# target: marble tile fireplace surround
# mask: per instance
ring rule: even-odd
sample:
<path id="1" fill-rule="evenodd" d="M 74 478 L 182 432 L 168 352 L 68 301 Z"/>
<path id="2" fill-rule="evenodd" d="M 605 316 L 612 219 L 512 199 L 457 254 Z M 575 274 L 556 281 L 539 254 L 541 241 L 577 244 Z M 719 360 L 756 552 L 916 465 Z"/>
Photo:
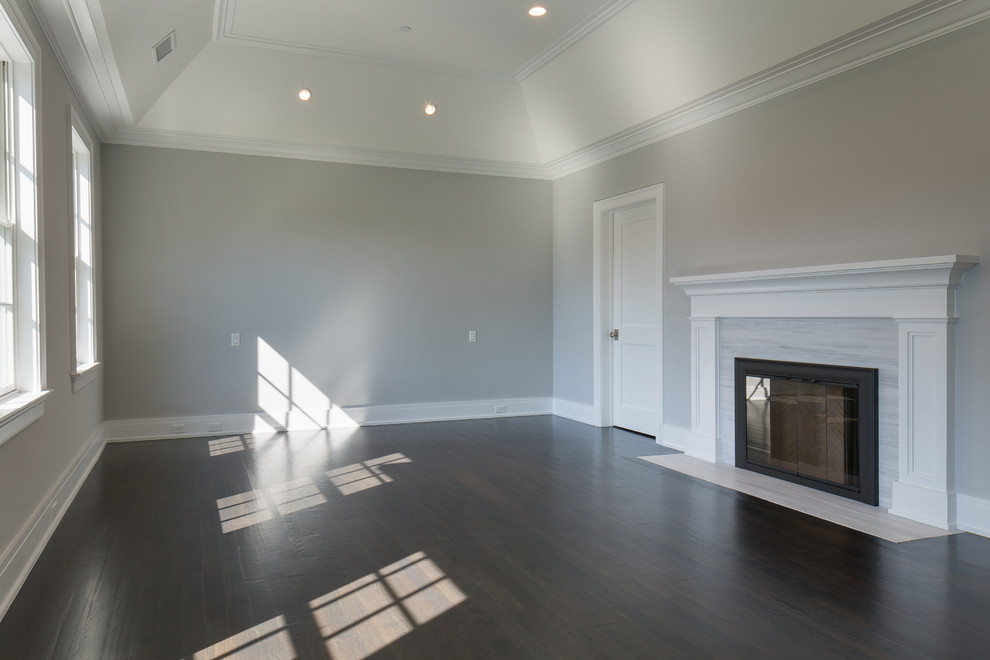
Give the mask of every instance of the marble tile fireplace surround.
<path id="1" fill-rule="evenodd" d="M 954 326 L 957 316 L 955 291 L 967 270 L 978 263 L 977 256 L 940 256 L 671 278 L 691 299 L 691 379 L 692 427 L 684 449 L 688 454 L 713 462 L 735 464 L 733 361 L 736 357 L 874 368 L 879 369 L 879 505 L 895 514 L 945 529 L 956 529 L 956 512 L 953 396 L 954 376 Z"/>

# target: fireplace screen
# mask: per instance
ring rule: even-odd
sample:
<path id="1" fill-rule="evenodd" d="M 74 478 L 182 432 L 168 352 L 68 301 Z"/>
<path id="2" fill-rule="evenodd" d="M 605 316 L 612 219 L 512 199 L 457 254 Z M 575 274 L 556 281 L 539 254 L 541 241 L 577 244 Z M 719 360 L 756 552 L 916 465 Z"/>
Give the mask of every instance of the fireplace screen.
<path id="1" fill-rule="evenodd" d="M 876 370 L 856 368 L 753 360 L 738 358 L 736 362 L 736 465 L 873 504 L 877 501 L 876 392 Z"/>

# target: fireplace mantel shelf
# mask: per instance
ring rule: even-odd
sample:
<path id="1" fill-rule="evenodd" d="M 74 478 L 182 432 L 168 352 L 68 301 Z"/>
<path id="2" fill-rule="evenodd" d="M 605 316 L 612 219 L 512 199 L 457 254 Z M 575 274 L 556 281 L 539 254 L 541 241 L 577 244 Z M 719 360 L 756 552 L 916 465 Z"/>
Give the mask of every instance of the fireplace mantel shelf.
<path id="1" fill-rule="evenodd" d="M 945 529 L 956 528 L 953 402 L 954 362 L 954 325 L 957 317 L 956 290 L 967 271 L 979 262 L 978 256 L 948 255 L 841 264 L 676 277 L 669 281 L 683 288 L 691 301 L 692 427 L 683 451 L 712 462 L 734 462 L 733 457 L 719 454 L 720 437 L 734 430 L 720 428 L 719 413 L 722 398 L 731 396 L 720 392 L 720 351 L 723 321 L 736 318 L 764 319 L 830 319 L 838 332 L 853 319 L 882 318 L 895 319 L 898 345 L 897 478 L 892 485 L 891 512 Z M 775 339 L 767 335 L 766 344 L 772 347 Z"/>
<path id="2" fill-rule="evenodd" d="M 978 256 L 947 255 L 901 259 L 676 277 L 670 279 L 691 297 L 691 316 L 705 318 L 734 317 L 877 318 L 954 318 L 956 313 L 954 296 L 949 295 L 959 284 L 966 271 L 978 263 Z"/>

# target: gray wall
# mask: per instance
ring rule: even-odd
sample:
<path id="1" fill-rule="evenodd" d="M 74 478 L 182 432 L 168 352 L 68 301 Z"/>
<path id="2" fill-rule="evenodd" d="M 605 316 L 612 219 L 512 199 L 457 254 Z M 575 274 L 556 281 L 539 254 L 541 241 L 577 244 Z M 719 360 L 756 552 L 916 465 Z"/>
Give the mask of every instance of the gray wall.
<path id="1" fill-rule="evenodd" d="M 252 412 L 258 409 L 256 340 L 260 336 L 339 406 L 354 406 L 552 396 L 552 185 L 548 182 L 152 148 L 104 146 L 106 310 L 106 418 L 112 420 Z M 229 347 L 231 332 L 241 332 L 242 347 Z M 466 343 L 470 329 L 478 330 L 478 343 Z"/>
<path id="2" fill-rule="evenodd" d="M 77 392 L 72 392 L 70 354 L 74 298 L 72 260 L 72 245 L 70 241 L 71 199 L 70 187 L 71 145 L 68 124 L 68 108 L 71 103 L 82 113 L 61 69 L 28 3 L 24 0 L 17 3 L 42 47 L 40 104 L 35 125 L 41 140 L 39 187 L 39 212 L 42 241 L 43 320 L 44 324 L 45 385 L 50 391 L 42 418 L 0 446 L 0 558 L 7 558 L 24 527 L 41 508 L 47 505 L 53 490 L 83 451 L 87 442 L 101 428 L 103 400 L 101 375 Z M 100 197 L 98 178 L 96 184 L 96 231 L 99 238 Z M 100 163 L 100 148 L 97 142 L 94 155 L 97 171 Z M 96 281 L 98 286 L 102 275 L 97 265 Z"/>
<path id="3" fill-rule="evenodd" d="M 554 396 L 586 404 L 592 403 L 592 202 L 659 182 L 666 183 L 665 276 L 955 253 L 980 255 L 985 262 L 967 274 L 959 293 L 962 318 L 957 327 L 957 430 L 960 492 L 990 498 L 990 322 L 990 93 L 986 72 L 990 56 L 990 22 L 984 22 L 562 179 L 554 183 Z M 666 424 L 690 427 L 688 297 L 669 283 L 665 290 L 664 392 Z"/>

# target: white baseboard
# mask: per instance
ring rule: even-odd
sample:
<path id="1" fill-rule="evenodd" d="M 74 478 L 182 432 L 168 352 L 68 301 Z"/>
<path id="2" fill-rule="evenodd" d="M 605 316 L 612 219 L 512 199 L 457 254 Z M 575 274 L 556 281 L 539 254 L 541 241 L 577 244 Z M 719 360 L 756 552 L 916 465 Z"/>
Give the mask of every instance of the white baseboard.
<path id="1" fill-rule="evenodd" d="M 717 438 L 696 433 L 689 429 L 673 425 L 663 424 L 661 428 L 661 434 L 657 442 L 661 445 L 713 463 L 717 462 Z"/>
<path id="2" fill-rule="evenodd" d="M 372 406 L 364 407 L 346 407 L 342 411 L 360 426 L 373 425 L 488 418 L 497 417 L 538 415 L 552 414 L 552 400 L 548 398 L 512 399 L 450 402 Z M 495 413 L 496 406 L 505 406 L 505 412 Z"/>
<path id="3" fill-rule="evenodd" d="M 269 431 L 304 430 L 405 423 L 552 414 L 552 400 L 548 398 L 527 398 L 523 399 L 510 399 L 348 407 L 305 411 L 297 409 L 275 413 L 251 413 L 144 419 L 115 420 L 106 422 L 107 442 L 229 435 Z M 496 406 L 504 406 L 504 412 L 496 412 Z"/>
<path id="4" fill-rule="evenodd" d="M 258 415 L 249 413 L 202 416 L 120 420 L 105 422 L 107 443 L 140 440 L 150 440 L 170 438 L 193 437 L 216 435 L 232 435 L 250 433 L 255 430 Z M 220 424 L 220 431 L 209 431 L 211 424 Z M 181 426 L 182 431 L 172 432 L 173 426 Z"/>
<path id="5" fill-rule="evenodd" d="M 102 426 L 93 433 L 80 453 L 55 485 L 47 494 L 20 532 L 0 556 L 0 619 L 3 618 L 68 508 L 99 458 L 105 445 L 104 430 Z"/>
<path id="6" fill-rule="evenodd" d="M 571 400 L 556 398 L 552 400 L 553 415 L 562 417 L 593 426 L 599 426 L 599 420 L 600 416 L 597 409 L 592 405 L 578 403 Z"/>
<path id="7" fill-rule="evenodd" d="M 984 536 L 990 537 L 990 500 L 978 498 L 962 494 L 957 494 L 957 528 L 961 530 Z"/>
<path id="8" fill-rule="evenodd" d="M 888 512 L 903 517 L 947 530 L 956 530 L 958 526 L 958 496 L 954 493 L 946 493 L 942 491 L 897 480 L 892 483 L 892 504 Z"/>

